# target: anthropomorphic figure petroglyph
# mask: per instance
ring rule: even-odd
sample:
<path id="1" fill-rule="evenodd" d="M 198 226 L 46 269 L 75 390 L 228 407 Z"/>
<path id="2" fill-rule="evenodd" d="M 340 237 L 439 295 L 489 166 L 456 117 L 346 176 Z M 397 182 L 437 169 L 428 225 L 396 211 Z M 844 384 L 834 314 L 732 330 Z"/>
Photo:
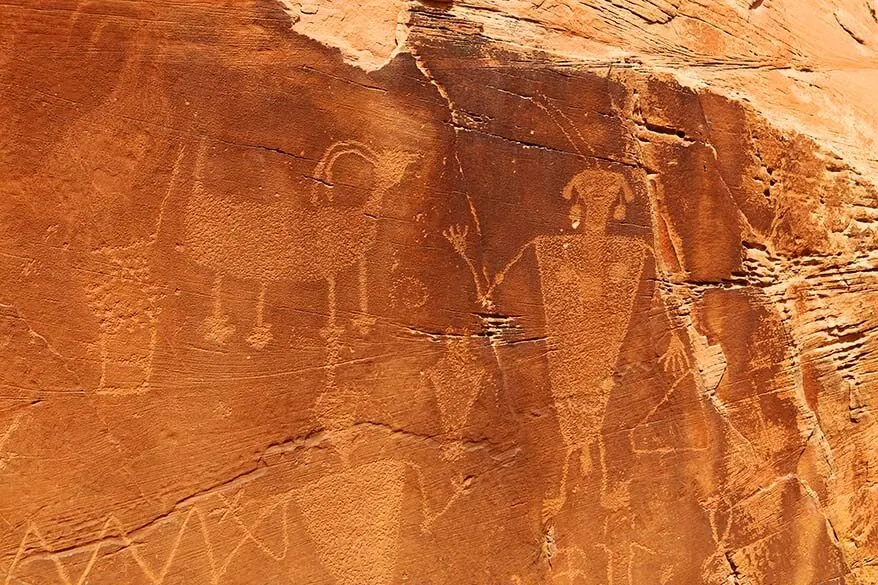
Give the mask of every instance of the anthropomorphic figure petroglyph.
<path id="1" fill-rule="evenodd" d="M 139 241 L 125 248 L 106 248 L 93 251 L 90 256 L 92 263 L 101 268 L 102 279 L 96 279 L 86 285 L 86 294 L 90 308 L 98 319 L 99 327 L 98 349 L 101 367 L 97 393 L 117 395 L 144 393 L 149 390 L 158 333 L 158 319 L 160 310 L 161 290 L 152 278 L 148 259 L 152 241 Z"/>
<path id="2" fill-rule="evenodd" d="M 89 308 L 98 320 L 99 332 L 97 347 L 100 364 L 100 375 L 96 394 L 123 395 L 141 394 L 150 390 L 153 365 L 158 339 L 158 326 L 164 292 L 154 277 L 151 262 L 162 227 L 167 202 L 175 187 L 186 148 L 180 148 L 170 174 L 169 181 L 160 206 L 153 234 L 140 238 L 125 246 L 107 246 L 91 251 L 88 257 L 87 281 L 84 286 Z"/>
<path id="3" fill-rule="evenodd" d="M 484 342 L 484 338 L 473 335 L 466 331 L 455 333 L 448 331 L 445 336 L 445 349 L 442 357 L 434 364 L 422 373 L 422 383 L 429 385 L 434 392 L 443 430 L 450 437 L 450 442 L 444 446 L 444 456 L 449 459 L 456 459 L 461 455 L 463 448 L 461 435 L 467 424 L 471 411 L 482 391 L 491 384 L 490 376 L 485 368 L 481 366 L 473 349 L 476 342 Z"/>
<path id="4" fill-rule="evenodd" d="M 392 583 L 397 560 L 406 489 L 412 479 L 416 481 L 421 500 L 422 520 L 420 524 L 420 533 L 428 534 L 435 522 L 472 488 L 473 479 L 469 477 L 453 477 L 450 482 L 450 495 L 440 507 L 432 506 L 429 492 L 438 488 L 435 483 L 427 481 L 417 457 L 381 457 L 365 463 L 359 462 L 353 453 L 358 446 L 368 445 L 374 441 L 389 441 L 390 433 L 369 423 L 357 423 L 356 415 L 358 394 L 349 388 L 340 389 L 335 386 L 334 377 L 330 376 L 328 387 L 318 401 L 315 410 L 323 428 L 321 437 L 318 441 L 320 448 L 334 450 L 332 471 L 296 490 L 296 502 L 322 565 L 340 585 L 355 585 L 362 583 L 388 585 Z"/>
<path id="5" fill-rule="evenodd" d="M 635 298 L 651 246 L 638 238 L 608 233 L 612 223 L 624 221 L 635 196 L 626 176 L 622 172 L 592 168 L 577 173 L 562 190 L 561 195 L 570 204 L 568 216 L 571 232 L 561 235 L 541 235 L 524 245 L 503 269 L 483 284 L 483 274 L 471 259 L 467 243 L 468 228 L 453 226 L 443 233 L 454 250 L 466 261 L 476 282 L 477 299 L 483 307 L 493 307 L 493 292 L 503 284 L 506 272 L 521 260 L 527 248 L 534 247 L 539 270 L 548 338 L 555 347 L 548 354 L 550 382 L 565 452 L 558 494 L 545 500 L 543 513 L 546 522 L 558 513 L 565 502 L 571 456 L 579 453 L 582 471 L 591 469 L 591 446 L 599 447 L 602 471 L 602 485 L 606 488 L 602 449 L 599 439 L 604 413 L 613 383 L 613 374 L 622 344 L 627 333 Z M 677 373 L 688 368 L 684 345 L 674 336 L 660 361 L 665 368 Z M 613 496 L 603 492 L 604 498 Z"/>
<path id="6" fill-rule="evenodd" d="M 591 447 L 597 442 L 603 466 L 602 446 L 599 438 L 605 409 L 613 382 L 612 378 L 621 346 L 626 335 L 647 252 L 646 244 L 634 238 L 608 234 L 610 221 L 624 219 L 627 207 L 633 200 L 633 193 L 624 175 L 599 171 L 587 170 L 576 174 L 561 193 L 571 203 L 570 214 L 571 226 L 581 232 L 573 235 L 539 237 L 536 242 L 536 253 L 540 272 L 547 332 L 556 348 L 548 354 L 550 382 L 565 452 L 558 496 L 544 501 L 544 516 L 553 517 L 564 505 L 571 456 L 579 452 L 581 470 L 591 469 Z"/>
<path id="7" fill-rule="evenodd" d="M 380 460 L 320 478 L 297 492 L 296 500 L 300 508 L 309 534 L 316 545 L 322 564 L 339 585 L 358 585 L 362 583 L 388 585 L 392 582 L 396 561 L 406 467 L 405 463 L 391 460 Z"/>
<path id="8" fill-rule="evenodd" d="M 97 337 L 92 346 L 95 361 L 101 367 L 94 393 L 105 395 L 139 395 L 150 390 L 158 335 L 158 321 L 164 297 L 153 266 L 166 203 L 176 187 L 186 150 L 185 144 L 163 144 L 156 136 L 123 116 L 135 109 L 132 100 L 137 99 L 163 109 L 167 103 L 142 55 L 119 47 L 120 58 L 112 90 L 102 97 L 102 107 L 76 119 L 63 141 L 55 147 L 47 175 L 57 177 L 58 209 L 62 211 L 58 226 L 53 226 L 51 233 L 64 240 L 64 247 L 74 252 L 77 267 L 75 278 L 84 291 L 88 307 L 97 322 Z M 94 32 L 101 36 L 108 34 L 106 29 Z M 158 216 L 152 215 L 158 202 Z M 84 21 L 76 26 L 87 26 Z"/>
<path id="9" fill-rule="evenodd" d="M 365 144 L 353 141 L 335 142 L 327 149 L 314 170 L 314 186 L 307 203 L 281 193 L 279 200 L 270 202 L 228 200 L 211 192 L 205 176 L 206 148 L 202 147 L 196 164 L 194 188 L 186 209 L 185 229 L 187 250 L 197 262 L 212 269 L 216 276 L 214 291 L 214 312 L 205 320 L 205 337 L 221 344 L 233 333 L 221 306 L 221 285 L 224 278 L 231 277 L 260 283 L 260 289 L 255 327 L 247 339 L 251 346 L 262 350 L 271 340 L 270 326 L 263 321 L 265 290 L 269 283 L 281 281 L 302 282 L 326 281 L 329 291 L 329 302 L 333 305 L 337 276 L 357 264 L 362 325 L 368 327 L 366 252 L 374 244 L 377 232 L 377 221 L 386 192 L 402 181 L 407 168 L 414 160 L 414 154 L 394 151 L 378 152 Z M 334 174 L 335 164 L 348 157 L 358 158 L 372 166 L 374 181 L 364 203 L 358 207 L 340 205 L 334 200 L 333 189 L 338 178 Z"/>

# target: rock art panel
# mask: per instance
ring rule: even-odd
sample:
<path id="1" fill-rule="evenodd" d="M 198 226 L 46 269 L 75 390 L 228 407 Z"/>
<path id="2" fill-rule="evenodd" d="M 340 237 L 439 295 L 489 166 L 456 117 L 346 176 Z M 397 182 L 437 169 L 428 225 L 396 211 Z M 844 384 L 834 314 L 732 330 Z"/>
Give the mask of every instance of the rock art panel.
<path id="1" fill-rule="evenodd" d="M 877 583 L 875 420 L 878 191 L 875 187 L 870 33 L 878 22 L 867 5 L 765 2 L 700 6 L 672 3 L 369 2 L 358 8 L 339 2 L 46 2 L 13 0 L 0 11 L 0 376 L 0 578 L 4 584 L 59 583 L 64 585 L 210 583 L 612 585 Z"/>

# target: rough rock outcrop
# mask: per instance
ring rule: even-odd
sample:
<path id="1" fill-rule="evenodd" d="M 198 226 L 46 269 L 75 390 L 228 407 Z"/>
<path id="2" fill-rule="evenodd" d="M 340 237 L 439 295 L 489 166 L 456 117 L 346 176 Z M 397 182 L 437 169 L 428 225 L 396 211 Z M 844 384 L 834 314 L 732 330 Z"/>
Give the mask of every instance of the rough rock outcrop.
<path id="1" fill-rule="evenodd" d="M 659 0 L 279 1 L 275 0 L 9 0 L 0 6 L 0 423 L 0 572 L 4 584 L 369 584 L 878 584 L 878 432 L 873 411 L 878 390 L 878 213 L 876 7 L 867 0 Z"/>

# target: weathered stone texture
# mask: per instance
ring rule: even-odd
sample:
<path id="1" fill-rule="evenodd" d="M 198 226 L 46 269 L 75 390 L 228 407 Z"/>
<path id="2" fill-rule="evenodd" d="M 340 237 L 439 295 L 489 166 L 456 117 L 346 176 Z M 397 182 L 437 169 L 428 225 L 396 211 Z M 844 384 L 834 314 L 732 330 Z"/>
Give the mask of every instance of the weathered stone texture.
<path id="1" fill-rule="evenodd" d="M 872 0 L 593 1 L 473 0 L 467 2 L 230 0 L 9 0 L 0 6 L 0 546 L 3 585 L 339 584 L 816 585 L 878 583 L 878 431 L 873 412 L 878 391 L 878 162 L 875 158 L 878 18 Z"/>

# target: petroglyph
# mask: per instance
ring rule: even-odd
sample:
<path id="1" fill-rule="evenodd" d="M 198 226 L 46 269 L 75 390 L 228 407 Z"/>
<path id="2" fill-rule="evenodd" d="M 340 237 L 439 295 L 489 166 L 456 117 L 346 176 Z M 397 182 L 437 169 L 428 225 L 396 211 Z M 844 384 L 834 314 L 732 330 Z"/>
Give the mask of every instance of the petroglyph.
<path id="1" fill-rule="evenodd" d="M 558 495 L 544 501 L 544 518 L 552 518 L 564 506 L 571 457 L 579 452 L 581 471 L 588 472 L 592 467 L 591 446 L 598 446 L 605 504 L 624 496 L 607 491 L 603 447 L 599 438 L 604 412 L 613 384 L 612 378 L 621 346 L 627 332 L 634 300 L 651 246 L 638 238 L 608 234 L 611 223 L 625 221 L 628 208 L 636 198 L 625 174 L 605 170 L 587 169 L 575 175 L 560 192 L 569 205 L 568 218 L 572 234 L 559 236 L 541 235 L 519 248 L 506 265 L 492 277 L 471 259 L 468 226 L 451 226 L 442 233 L 453 249 L 464 261 L 473 278 L 478 302 L 485 308 L 494 309 L 493 293 L 504 281 L 509 270 L 518 263 L 529 248 L 534 248 L 538 263 L 548 337 L 555 346 L 548 354 L 550 381 L 566 453 Z M 676 334 L 671 334 L 668 346 L 658 362 L 675 379 L 668 393 L 688 374 L 690 364 L 686 346 Z M 580 153 L 575 141 L 564 133 Z M 668 398 L 666 394 L 656 409 Z"/>
<path id="2" fill-rule="evenodd" d="M 99 323 L 99 334 L 97 346 L 100 362 L 100 376 L 96 393 L 108 395 L 134 395 L 149 392 L 157 343 L 159 317 L 164 293 L 154 279 L 150 263 L 161 230 L 168 201 L 176 185 L 186 147 L 181 147 L 174 162 L 166 190 L 161 201 L 153 233 L 144 239 L 138 239 L 126 246 L 110 246 L 92 250 L 83 273 L 85 291 L 89 306 Z"/>
<path id="3" fill-rule="evenodd" d="M 217 585 L 222 583 L 236 557 L 240 555 L 243 547 L 250 543 L 267 558 L 279 561 L 286 559 L 290 543 L 288 519 L 288 507 L 293 494 L 293 489 L 270 497 L 259 507 L 251 524 L 245 523 L 235 505 L 242 495 L 240 490 L 232 502 L 221 490 L 182 506 L 146 526 L 129 532 L 113 514 L 107 517 L 97 535 L 86 544 L 57 552 L 37 525 L 29 522 L 6 573 L 4 585 L 11 585 L 20 582 L 19 575 L 26 575 L 29 565 L 47 560 L 51 562 L 61 583 L 65 585 L 83 585 L 89 582 L 89 576 L 103 563 L 108 563 L 119 554 L 128 556 L 149 584 L 158 585 L 173 582 L 174 570 L 192 564 L 193 559 L 181 557 L 180 549 L 184 539 L 195 533 L 203 544 L 200 561 L 206 561 L 208 573 L 201 576 L 206 584 Z M 255 535 L 258 528 L 272 517 L 278 517 L 281 528 L 278 544 L 272 546 Z M 141 547 L 144 541 L 154 540 L 156 535 L 164 535 L 170 546 L 162 559 L 142 553 Z M 214 534 L 229 515 L 238 533 L 229 541 L 225 532 L 222 537 L 225 541 L 224 554 L 219 552 L 214 541 Z M 223 506 L 224 514 L 217 523 L 211 520 L 214 501 Z M 79 576 L 72 575 L 70 566 L 82 567 Z"/>
<path id="4" fill-rule="evenodd" d="M 544 2 L 367 0 L 156 2 L 0 2 L 0 448 L 0 585 L 399 585 L 451 583 L 534 585 L 878 584 L 875 392 L 878 382 L 878 195 L 874 162 L 875 13 L 863 0 L 688 2 Z"/>
<path id="5" fill-rule="evenodd" d="M 623 176 L 586 170 L 574 176 L 562 192 L 563 198 L 571 203 L 570 213 L 571 225 L 582 231 L 578 234 L 562 236 L 540 236 L 535 242 L 548 336 L 557 347 L 548 354 L 551 388 L 566 453 L 557 495 L 544 502 L 544 517 L 550 518 L 559 512 L 566 500 L 567 482 L 571 457 L 579 452 L 581 470 L 586 472 L 592 468 L 591 447 L 596 443 L 601 451 L 600 460 L 603 468 L 603 448 L 600 436 L 604 412 L 613 384 L 612 377 L 622 343 L 627 333 L 636 291 L 639 287 L 647 251 L 643 241 L 607 234 L 610 221 L 624 219 L 626 207 L 634 197 Z"/>
<path id="6" fill-rule="evenodd" d="M 90 279 L 85 285 L 89 305 L 99 322 L 98 352 L 101 366 L 100 377 L 96 393 L 112 395 L 140 394 L 149 391 L 158 332 L 157 328 L 163 294 L 160 288 L 152 279 L 149 258 L 152 241 L 139 241 L 123 248 L 102 248 L 91 253 L 90 264 L 98 269 L 101 278 Z"/>
<path id="7" fill-rule="evenodd" d="M 392 583 L 396 560 L 406 464 L 392 461 L 378 461 L 321 478 L 296 493 L 296 500 L 302 511 L 309 534 L 317 546 L 322 563 L 339 585 L 359 585 L 363 583 L 386 585 Z"/>
<path id="8" fill-rule="evenodd" d="M 225 345 L 235 331 L 235 326 L 230 323 L 229 316 L 223 313 L 221 300 L 223 276 L 217 275 L 215 278 L 211 293 L 213 298 L 211 314 L 207 317 L 201 325 L 201 333 L 205 339 L 218 345 Z M 269 329 L 263 325 L 266 333 L 260 337 L 263 339 L 270 334 Z"/>
<path id="9" fill-rule="evenodd" d="M 429 292 L 424 282 L 413 276 L 403 275 L 394 279 L 389 295 L 389 299 L 393 306 L 398 308 L 417 309 L 423 307 L 427 302 L 429 298 Z"/>
<path id="10" fill-rule="evenodd" d="M 266 289 L 272 282 L 326 282 L 329 288 L 336 286 L 334 281 L 355 265 L 359 291 L 360 313 L 356 325 L 368 330 L 373 318 L 369 312 L 366 255 L 375 241 L 382 203 L 386 192 L 402 181 L 407 168 L 416 158 L 410 153 L 394 151 L 377 151 L 362 142 L 343 141 L 332 144 L 324 153 L 314 170 L 312 190 L 306 199 L 294 193 L 277 193 L 277 201 L 265 202 L 221 196 L 211 192 L 210 173 L 225 157 L 234 156 L 227 147 L 210 146 L 204 141 L 198 152 L 194 187 L 186 208 L 185 229 L 187 250 L 195 261 L 213 270 L 217 276 L 213 312 L 205 323 L 206 338 L 223 345 L 232 333 L 221 307 L 222 278 L 233 278 L 255 282 L 260 286 L 255 327 L 247 339 L 257 349 L 264 349 L 273 337 L 264 318 Z M 345 180 L 336 176 L 334 168 L 339 162 L 350 158 L 363 160 L 373 168 L 374 180 L 364 201 L 356 207 L 334 199 L 335 182 Z M 242 191 L 251 186 L 241 185 Z"/>
<path id="11" fill-rule="evenodd" d="M 490 377 L 486 369 L 480 365 L 471 347 L 475 340 L 466 331 L 462 335 L 445 335 L 445 352 L 438 362 L 422 373 L 422 377 L 434 391 L 443 429 L 451 438 L 451 442 L 444 446 L 444 455 L 450 459 L 456 459 L 461 453 L 460 433 L 464 430 L 470 413 L 481 392 L 490 381 Z"/>
<path id="12" fill-rule="evenodd" d="M 420 525 L 421 534 L 431 534 L 434 524 L 448 513 L 459 499 L 469 494 L 475 483 L 475 477 L 466 475 L 459 475 L 450 479 L 451 494 L 441 507 L 431 505 L 430 491 L 423 468 L 415 463 L 409 463 L 410 467 L 415 471 L 422 502 L 422 511 L 423 519 Z"/>
<path id="13" fill-rule="evenodd" d="M 521 246 L 503 268 L 491 277 L 483 265 L 479 271 L 472 259 L 469 249 L 469 226 L 454 225 L 443 230 L 442 235 L 451 245 L 453 249 L 464 261 L 472 276 L 476 291 L 476 299 L 482 308 L 486 310 L 493 310 L 495 307 L 493 299 L 493 295 L 496 289 L 503 284 L 507 274 L 522 258 L 526 251 L 534 245 L 535 240 L 530 241 Z M 473 215 L 474 222 L 478 227 L 478 216 Z"/>
<path id="14" fill-rule="evenodd" d="M 553 560 L 557 555 L 558 551 L 556 539 L 557 537 L 555 526 L 550 524 L 545 530 L 540 548 L 540 555 L 542 560 L 544 560 L 551 569 Z"/>
<path id="15" fill-rule="evenodd" d="M 265 297 L 267 286 L 265 283 L 261 283 L 257 305 L 256 323 L 252 331 L 246 339 L 247 343 L 252 347 L 259 350 L 263 349 L 271 342 L 272 338 L 270 331 L 270 326 L 264 323 L 264 315 Z"/>

